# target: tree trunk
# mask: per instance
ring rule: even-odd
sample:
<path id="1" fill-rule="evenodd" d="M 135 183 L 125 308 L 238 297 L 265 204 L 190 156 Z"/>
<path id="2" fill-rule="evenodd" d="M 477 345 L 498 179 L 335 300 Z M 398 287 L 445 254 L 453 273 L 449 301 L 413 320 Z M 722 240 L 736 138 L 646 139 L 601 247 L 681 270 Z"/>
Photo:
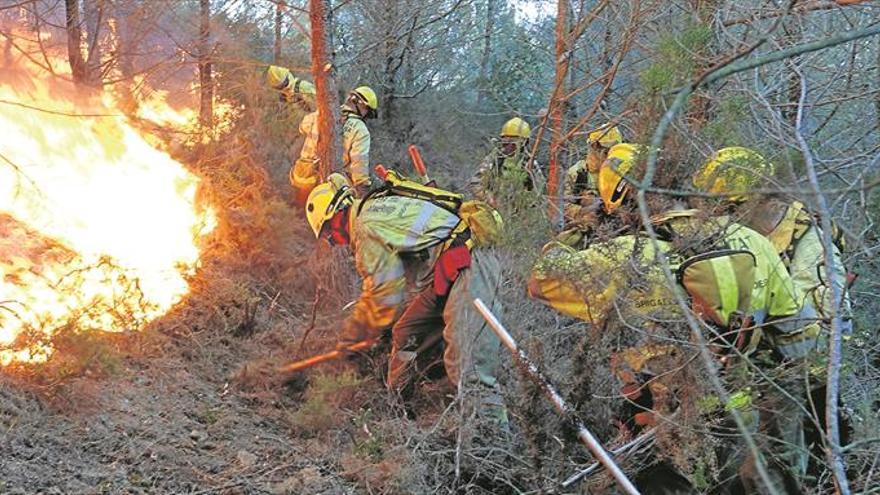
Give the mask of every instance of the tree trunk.
<path id="1" fill-rule="evenodd" d="M 280 65 L 281 54 L 282 50 L 282 35 L 283 11 L 285 4 L 283 0 L 276 0 L 274 31 L 274 43 L 273 64 Z"/>
<path id="2" fill-rule="evenodd" d="M 65 0 L 65 5 L 67 36 L 67 43 L 68 57 L 72 75 L 74 81 L 78 83 L 85 82 L 86 77 L 86 67 L 81 48 L 82 40 L 82 34 L 80 22 L 79 0 Z"/>
<path id="3" fill-rule="evenodd" d="M 331 45 L 332 22 L 330 0 L 309 0 L 309 14 L 311 26 L 311 40 L 312 44 L 311 57 L 312 72 L 316 88 L 317 123 L 319 136 L 317 150 L 320 161 L 319 169 L 321 177 L 325 178 L 332 171 L 340 169 L 338 165 L 342 155 L 342 147 L 339 130 L 340 114 L 333 62 L 333 53 L 328 49 Z"/>
<path id="4" fill-rule="evenodd" d="M 135 71 L 134 56 L 141 27 L 140 21 L 142 12 L 131 0 L 116 3 L 113 14 L 116 22 L 116 61 L 121 75 L 124 80 L 121 85 L 122 91 L 122 105 L 125 112 L 136 113 L 138 104 L 134 93 L 135 89 L 134 78 Z"/>
<path id="5" fill-rule="evenodd" d="M 491 37 L 494 26 L 493 4 L 497 0 L 486 0 L 486 19 L 482 53 L 480 63 L 480 69 L 478 81 L 478 107 L 481 107 L 485 99 L 486 94 L 488 90 L 488 77 L 491 54 Z"/>
<path id="6" fill-rule="evenodd" d="M 105 0 L 84 0 L 84 17 L 87 34 L 87 44 L 86 75 L 85 75 L 87 83 L 94 86 L 100 86 L 103 80 L 102 67 L 102 53 L 100 41 L 101 37 L 102 25 L 104 21 L 105 7 Z"/>
<path id="7" fill-rule="evenodd" d="M 556 66 L 554 91 L 555 95 L 550 104 L 551 138 L 548 177 L 548 193 L 550 201 L 550 208 L 549 213 L 553 226 L 562 227 L 561 169 L 562 165 L 561 161 L 564 145 L 563 141 L 565 133 L 565 97 L 568 93 L 566 86 L 567 74 L 569 67 L 570 56 L 569 43 L 569 17 L 568 0 L 558 0 L 556 32 Z"/>
<path id="8" fill-rule="evenodd" d="M 206 128 L 211 128 L 213 124 L 213 88 L 211 54 L 210 39 L 210 0 L 200 0 L 200 26 L 198 60 L 198 64 L 200 83 L 200 124 Z"/>

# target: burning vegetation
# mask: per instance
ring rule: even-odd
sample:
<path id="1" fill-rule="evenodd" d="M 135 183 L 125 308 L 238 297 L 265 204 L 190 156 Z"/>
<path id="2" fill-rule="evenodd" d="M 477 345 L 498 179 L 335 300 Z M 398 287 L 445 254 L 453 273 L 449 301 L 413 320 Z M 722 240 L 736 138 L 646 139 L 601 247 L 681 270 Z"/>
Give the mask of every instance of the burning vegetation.
<path id="1" fill-rule="evenodd" d="M 200 179 L 152 143 L 148 134 L 124 115 L 110 93 L 83 91 L 70 82 L 20 58 L 0 72 L 0 162 L 0 281 L 0 364 L 45 360 L 52 353 L 51 336 L 63 327 L 81 330 L 134 331 L 166 312 L 189 292 L 187 278 L 199 265 L 199 241 L 213 229 L 217 220 L 210 205 L 197 202 Z M 188 123 L 187 117 L 156 100 L 147 103 L 145 114 L 163 124 L 174 121 Z M 58 72 L 62 63 L 53 66 Z"/>

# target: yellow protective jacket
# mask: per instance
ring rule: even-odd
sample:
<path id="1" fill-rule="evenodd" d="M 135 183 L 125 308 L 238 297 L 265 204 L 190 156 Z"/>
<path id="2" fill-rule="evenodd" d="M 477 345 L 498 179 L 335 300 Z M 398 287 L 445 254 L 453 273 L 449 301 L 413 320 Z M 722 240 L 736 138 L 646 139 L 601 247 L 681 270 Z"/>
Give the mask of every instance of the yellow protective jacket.
<path id="1" fill-rule="evenodd" d="M 802 315 L 802 305 L 803 297 L 786 270 L 783 262 L 768 239 L 756 231 L 733 221 L 727 216 L 714 217 L 708 219 L 698 218 L 698 212 L 694 210 L 659 216 L 656 227 L 659 233 L 669 240 L 682 245 L 679 254 L 686 258 L 709 250 L 720 249 L 747 250 L 755 256 L 755 280 L 752 291 L 751 302 L 752 316 L 756 324 L 761 324 L 771 319 L 777 319 L 773 326 L 783 333 L 795 332 L 807 323 L 801 318 L 810 318 L 810 311 Z M 665 215 L 671 218 L 662 219 Z"/>
<path id="2" fill-rule="evenodd" d="M 655 322 L 657 314 L 674 314 L 677 310 L 671 290 L 682 290 L 677 286 L 670 290 L 660 270 L 652 245 L 647 238 L 625 235 L 578 251 L 558 242 L 548 244 L 532 271 L 529 281 L 529 295 L 563 313 L 597 325 L 602 325 L 610 315 L 641 318 Z M 751 292 L 751 315 L 757 324 L 766 324 L 783 334 L 798 332 L 809 322 L 812 315 L 799 304 L 803 299 L 770 242 L 758 232 L 733 222 L 726 217 L 698 219 L 695 210 L 658 218 L 657 228 L 663 239 L 659 244 L 669 257 L 674 272 L 685 259 L 713 250 L 722 249 L 747 250 L 755 256 L 755 277 Z M 757 345 L 758 334 L 751 343 L 751 348 Z"/>
<path id="3" fill-rule="evenodd" d="M 404 308 L 408 292 L 424 289 L 433 282 L 433 268 L 442 250 L 443 245 L 460 221 L 458 216 L 443 208 L 425 200 L 396 196 L 387 196 L 357 201 L 352 207 L 349 222 L 352 248 L 357 270 L 363 279 L 362 291 L 342 332 L 342 343 L 349 343 L 379 336 L 395 322 Z"/>
<path id="4" fill-rule="evenodd" d="M 301 102 L 309 109 L 315 108 L 315 98 L 316 92 L 315 87 L 311 82 L 304 79 L 298 78 L 291 75 L 289 84 L 281 89 L 284 100 L 289 103 L 294 103 Z"/>
<path id="5" fill-rule="evenodd" d="M 668 320 L 673 314 L 680 314 L 673 294 L 666 284 L 652 244 L 648 238 L 631 235 L 624 235 L 605 242 L 593 244 L 589 248 L 579 251 L 555 240 L 545 246 L 529 277 L 528 286 L 529 295 L 562 313 L 596 325 L 603 325 L 609 317 L 618 315 L 636 327 L 651 321 Z M 658 241 L 663 252 L 669 252 L 671 246 L 668 242 Z"/>
<path id="6" fill-rule="evenodd" d="M 343 106 L 343 161 L 346 171 L 354 186 L 360 190 L 368 189 L 371 183 L 369 167 L 369 158 L 371 143 L 371 138 L 369 130 L 363 120 L 346 106 Z M 300 132 L 305 138 L 299 160 L 313 163 L 317 161 L 317 143 L 318 139 L 317 112 L 312 112 L 304 117 L 300 125 Z"/>
<path id="7" fill-rule="evenodd" d="M 497 146 L 482 161 L 477 171 L 469 181 L 469 188 L 474 197 L 497 207 L 500 195 L 516 192 L 512 189 L 531 191 L 539 191 L 543 186 L 543 178 L 539 170 L 538 164 L 534 161 L 531 172 L 526 169 L 530 156 L 526 150 L 522 150 L 511 156 L 503 156 L 499 147 Z M 511 188 L 511 191 L 502 191 L 506 187 Z"/>
<path id="8" fill-rule="evenodd" d="M 812 304 L 822 318 L 826 320 L 830 318 L 833 301 L 831 287 L 836 285 L 843 297 L 839 308 L 847 324 L 847 330 L 851 330 L 851 308 L 849 296 L 846 290 L 847 280 L 846 268 L 843 263 L 840 246 L 836 242 L 832 247 L 832 255 L 834 262 L 834 273 L 830 282 L 825 272 L 824 249 L 821 238 L 822 232 L 812 215 L 807 211 L 802 203 L 796 201 L 789 203 L 776 199 L 748 202 L 744 207 L 743 223 L 766 236 L 772 243 L 786 264 L 796 286 L 804 293 L 805 299 L 804 304 Z"/>

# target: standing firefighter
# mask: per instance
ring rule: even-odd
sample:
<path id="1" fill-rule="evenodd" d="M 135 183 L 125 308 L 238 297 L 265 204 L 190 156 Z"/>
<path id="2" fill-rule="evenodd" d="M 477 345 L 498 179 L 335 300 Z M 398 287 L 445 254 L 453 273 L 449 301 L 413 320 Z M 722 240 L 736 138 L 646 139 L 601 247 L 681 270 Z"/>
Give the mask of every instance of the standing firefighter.
<path id="1" fill-rule="evenodd" d="M 775 172 L 774 165 L 752 149 L 728 146 L 715 152 L 692 179 L 697 190 L 721 195 L 721 207 L 736 214 L 742 223 L 765 235 L 772 243 L 784 262 L 796 286 L 804 296 L 803 304 L 812 306 L 818 311 L 819 325 L 808 326 L 805 331 L 789 335 L 772 333 L 768 335 L 768 352 L 779 365 L 776 370 L 791 392 L 801 394 L 806 404 L 793 403 L 789 398 L 775 394 L 781 411 L 791 410 L 798 416 L 800 407 L 805 404 L 813 417 L 805 423 L 806 439 L 794 438 L 789 442 L 811 443 L 815 455 L 823 459 L 821 431 L 825 430 L 825 394 L 824 357 L 833 308 L 832 286 L 836 286 L 843 298 L 838 303 L 838 312 L 843 318 L 845 336 L 852 331 L 850 300 L 847 292 L 848 276 L 841 257 L 844 247 L 844 238 L 834 227 L 832 253 L 834 263 L 833 278 L 826 278 L 821 231 L 816 218 L 799 202 L 772 195 L 760 197 L 752 192 L 770 180 Z M 789 453 L 789 459 L 799 475 L 804 475 L 808 464 L 805 451 Z M 846 442 L 847 427 L 841 427 Z M 821 430 L 814 427 L 821 424 Z"/>
<path id="2" fill-rule="evenodd" d="M 608 154 L 609 150 L 615 145 L 623 142 L 622 135 L 618 127 L 607 124 L 589 133 L 587 139 L 588 150 L 585 158 L 577 162 L 568 169 L 565 179 L 564 188 L 565 205 L 564 210 L 565 224 L 572 227 L 587 226 L 594 222 L 594 212 L 598 197 L 597 184 L 599 171 Z"/>
<path id="3" fill-rule="evenodd" d="M 374 91 L 366 86 L 360 86 L 351 91 L 342 109 L 343 129 L 343 161 L 346 173 L 354 186 L 354 191 L 359 195 L 363 195 L 369 188 L 371 184 L 369 156 L 371 144 L 371 136 L 365 121 L 377 117 L 378 100 Z M 306 138 L 299 158 L 290 172 L 290 181 L 300 202 L 304 202 L 310 192 L 319 181 L 317 146 L 318 138 L 317 111 L 304 117 L 300 125 L 300 131 Z"/>
<path id="4" fill-rule="evenodd" d="M 392 344 L 387 383 L 392 390 L 403 390 L 411 384 L 417 349 L 427 339 L 441 332 L 445 344 L 444 363 L 448 378 L 460 391 L 476 391 L 468 396 L 477 400 L 489 414 L 504 414 L 498 399 L 495 371 L 500 343 L 471 304 L 478 297 L 500 309 L 497 291 L 500 283 L 500 265 L 491 246 L 500 224 L 497 212 L 475 202 L 462 203 L 460 195 L 402 180 L 393 171 L 388 173 L 385 186 L 358 200 L 345 178 L 332 173 L 328 181 L 313 188 L 306 205 L 306 216 L 317 238 L 327 240 L 332 245 L 349 245 L 354 253 L 357 270 L 363 279 L 362 292 L 342 329 L 339 346 L 344 347 L 356 342 L 377 339 L 390 328 Z M 406 298 L 409 288 L 415 295 L 409 302 Z"/>
<path id="5" fill-rule="evenodd" d="M 267 84 L 274 90 L 279 91 L 280 95 L 281 101 L 297 105 L 304 110 L 311 112 L 315 106 L 315 99 L 316 91 L 314 85 L 309 81 L 294 76 L 289 69 L 280 66 L 270 65 L 266 73 Z"/>
<path id="6" fill-rule="evenodd" d="M 531 130 L 529 124 L 518 116 L 507 121 L 501 128 L 500 140 L 481 164 L 477 172 L 470 181 L 471 192 L 478 198 L 496 207 L 503 202 L 510 202 L 522 191 L 532 191 L 539 190 L 542 184 L 540 174 L 536 172 L 537 163 L 530 169 L 526 169 L 530 156 L 528 147 Z"/>

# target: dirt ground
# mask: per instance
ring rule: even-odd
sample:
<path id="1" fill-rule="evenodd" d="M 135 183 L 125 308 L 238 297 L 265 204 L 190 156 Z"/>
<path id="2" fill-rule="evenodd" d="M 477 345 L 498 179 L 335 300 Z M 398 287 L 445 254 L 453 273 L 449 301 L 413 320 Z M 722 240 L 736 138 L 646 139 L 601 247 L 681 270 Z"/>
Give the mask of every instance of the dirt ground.
<path id="1" fill-rule="evenodd" d="M 113 372 L 90 377 L 90 371 L 62 383 L 35 385 L 33 379 L 0 375 L 0 493 L 20 494 L 118 493 L 353 493 L 352 486 L 334 474 L 338 470 L 321 461 L 321 444 L 293 440 L 295 433 L 285 418 L 297 402 L 297 395 L 282 387 L 257 393 L 240 389 L 233 380 L 243 362 L 273 353 L 278 337 L 270 332 L 253 339 L 215 338 L 203 335 L 173 340 L 162 335 L 138 336 L 116 339 L 125 344 L 141 344 L 138 353 L 126 354 Z"/>

